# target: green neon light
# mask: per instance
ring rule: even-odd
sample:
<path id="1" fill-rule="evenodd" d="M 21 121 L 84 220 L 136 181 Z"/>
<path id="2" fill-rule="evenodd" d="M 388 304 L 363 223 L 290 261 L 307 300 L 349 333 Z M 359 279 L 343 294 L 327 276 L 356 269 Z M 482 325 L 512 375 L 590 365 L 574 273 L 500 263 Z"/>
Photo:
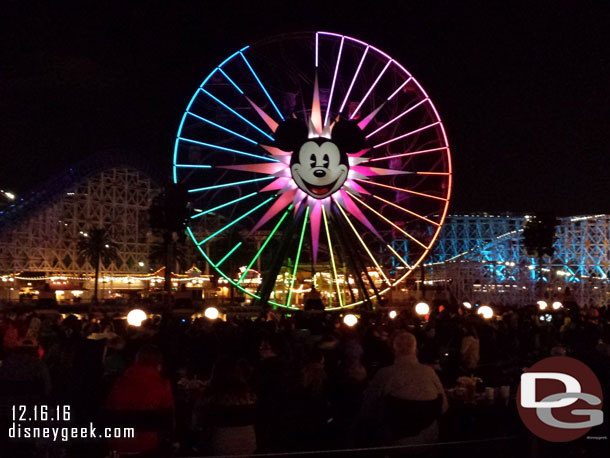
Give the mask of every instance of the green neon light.
<path id="1" fill-rule="evenodd" d="M 191 227 L 187 227 L 187 231 L 189 235 L 206 261 L 225 279 L 239 290 L 249 296 L 259 300 L 262 299 L 258 295 L 249 291 L 235 282 L 224 273 L 223 271 L 216 267 L 207 254 L 201 247 L 198 243 L 197 239 L 190 228 Z M 299 310 L 298 307 L 293 307 L 271 301 L 267 301 L 270 305 L 291 310 Z"/>
<path id="2" fill-rule="evenodd" d="M 215 267 L 219 267 L 237 248 L 243 243 L 241 242 L 240 242 L 228 252 L 216 265 Z"/>
<path id="3" fill-rule="evenodd" d="M 258 258 L 268 243 L 272 238 L 274 234 L 282 223 L 292 208 L 292 203 L 287 209 L 279 221 L 271 232 L 266 239 L 263 244 L 239 279 L 237 283 L 240 284 L 244 279 L 250 269 L 254 263 Z"/>
<path id="4" fill-rule="evenodd" d="M 289 288 L 287 300 L 285 306 L 290 308 L 290 303 L 291 299 L 292 291 L 296 277 L 296 272 L 298 268 L 299 261 L 302 248 L 303 241 L 309 213 L 309 206 L 307 206 L 302 228 L 300 238 L 297 254 L 295 259 L 295 263 L 292 276 L 290 288 Z"/>
<path id="5" fill-rule="evenodd" d="M 277 196 L 274 196 L 269 198 L 263 202 L 234 220 L 230 223 L 217 231 L 213 234 L 209 236 L 201 242 L 196 242 L 198 246 L 205 244 L 208 241 L 213 238 L 244 218 L 272 200 Z"/>
<path id="6" fill-rule="evenodd" d="M 322 204 L 322 211 L 325 228 L 326 231 L 329 248 L 334 277 L 337 291 L 340 308 L 343 307 L 343 304 L 339 288 L 338 279 L 334 258 L 333 249 L 331 241 L 327 218 L 324 206 Z"/>
<path id="7" fill-rule="evenodd" d="M 217 210 L 225 207 L 242 200 L 246 199 L 255 195 L 259 193 L 255 192 L 254 192 L 244 196 L 236 199 L 226 203 L 204 211 L 198 213 L 190 217 L 193 219 L 204 215 Z"/>
<path id="8" fill-rule="evenodd" d="M 199 188 L 190 189 L 186 192 L 192 193 L 204 191 L 208 190 L 234 186 L 245 184 L 273 179 L 277 178 L 274 176 L 269 177 L 265 177 L 248 180 L 236 182 L 222 184 L 210 186 Z"/>

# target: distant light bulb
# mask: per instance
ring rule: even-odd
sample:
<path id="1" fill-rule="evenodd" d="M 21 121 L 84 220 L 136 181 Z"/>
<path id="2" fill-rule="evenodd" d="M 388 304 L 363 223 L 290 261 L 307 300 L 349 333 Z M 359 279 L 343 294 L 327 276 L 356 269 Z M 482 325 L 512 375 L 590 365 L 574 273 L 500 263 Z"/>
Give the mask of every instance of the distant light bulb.
<path id="1" fill-rule="evenodd" d="M 554 303 L 553 301 L 552 307 L 554 310 L 558 310 L 562 308 L 563 308 L 562 302 L 556 301 Z"/>
<path id="2" fill-rule="evenodd" d="M 430 309 L 429 305 L 423 302 L 419 302 L 421 303 L 416 304 L 415 309 L 416 313 L 421 316 L 428 315 L 430 311 Z"/>
<path id="3" fill-rule="evenodd" d="M 490 307 L 485 305 L 480 307 L 479 308 L 477 312 L 477 313 L 481 315 L 485 319 L 491 319 L 494 315 L 493 309 Z"/>
<path id="4" fill-rule="evenodd" d="M 546 301 L 541 300 L 536 302 L 540 310 L 544 310 L 547 309 L 548 305 Z"/>
<path id="5" fill-rule="evenodd" d="M 147 320 L 147 316 L 146 314 L 143 310 L 139 309 L 133 309 L 128 313 L 127 318 L 127 323 L 132 326 L 139 327 L 141 326 L 143 321 Z"/>
<path id="6" fill-rule="evenodd" d="M 215 320 L 219 318 L 220 314 L 217 308 L 213 307 L 209 307 L 205 309 L 204 314 L 205 317 L 210 320 Z"/>
<path id="7" fill-rule="evenodd" d="M 348 327 L 352 327 L 356 325 L 358 323 L 358 319 L 355 315 L 351 314 L 348 314 L 344 316 L 343 320 L 344 324 L 348 326 Z"/>
<path id="8" fill-rule="evenodd" d="M 463 304 L 464 308 L 468 309 L 472 309 L 472 304 L 469 302 L 463 302 Z"/>
<path id="9" fill-rule="evenodd" d="M 395 319 L 397 317 L 398 313 L 394 310 L 393 310 L 389 312 L 389 318 L 391 319 Z"/>

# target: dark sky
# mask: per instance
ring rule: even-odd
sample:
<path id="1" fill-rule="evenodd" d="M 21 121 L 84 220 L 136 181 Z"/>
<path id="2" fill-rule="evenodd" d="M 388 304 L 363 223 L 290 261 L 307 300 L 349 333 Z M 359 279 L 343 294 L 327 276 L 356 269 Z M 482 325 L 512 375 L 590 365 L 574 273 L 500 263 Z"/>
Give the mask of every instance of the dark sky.
<path id="1" fill-rule="evenodd" d="M 610 3 L 602 1 L 405 1 L 340 2 L 286 1 L 114 1 L 80 2 L 77 9 L 62 2 L 3 1 L 0 16 L 0 188 L 23 191 L 72 162 L 106 148 L 122 148 L 140 153 L 169 171 L 173 139 L 183 111 L 195 88 L 218 62 L 239 47 L 271 34 L 304 30 L 329 30 L 356 36 L 390 53 L 413 73 L 432 97 L 446 126 L 454 158 L 455 186 L 450 212 L 485 211 L 554 211 L 560 215 L 610 212 L 609 172 L 610 134 Z"/>

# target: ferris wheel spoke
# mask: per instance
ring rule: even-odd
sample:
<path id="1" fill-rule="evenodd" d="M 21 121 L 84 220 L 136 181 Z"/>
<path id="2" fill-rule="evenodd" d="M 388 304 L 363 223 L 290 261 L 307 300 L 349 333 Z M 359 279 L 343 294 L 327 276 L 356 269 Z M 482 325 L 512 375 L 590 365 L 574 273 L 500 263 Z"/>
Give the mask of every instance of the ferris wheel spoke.
<path id="1" fill-rule="evenodd" d="M 219 70 L 225 78 L 239 93 L 243 95 L 245 93 L 244 92 L 228 75 L 222 68 L 219 68 Z"/>
<path id="2" fill-rule="evenodd" d="M 352 230 L 363 247 L 374 264 L 377 270 L 386 283 L 389 287 L 391 284 L 389 280 L 377 262 L 364 241 L 341 206 L 340 204 L 336 204 L 337 208 L 338 208 Z"/>
<path id="3" fill-rule="evenodd" d="M 371 158 L 362 162 L 373 162 L 377 161 L 388 160 L 404 157 L 417 155 L 443 151 L 447 150 L 449 148 L 446 146 L 444 147 L 435 148 L 429 149 L 409 152 L 393 155 L 376 158 Z"/>
<path id="4" fill-rule="evenodd" d="M 334 72 L 331 88 L 328 101 L 326 112 L 324 120 L 324 126 L 328 125 L 328 119 L 330 114 L 332 101 L 338 72 L 339 67 L 341 59 L 345 37 L 342 37 L 341 40 Z"/>
<path id="5" fill-rule="evenodd" d="M 309 213 L 309 206 L 307 206 L 306 209 L 302 227 L 300 237 L 297 253 L 295 259 L 295 263 L 292 276 L 287 298 L 285 305 L 286 307 L 290 307 L 291 297 L 296 277 L 296 273 L 298 268 L 305 232 L 307 225 Z"/>
<path id="6" fill-rule="evenodd" d="M 231 134 L 255 145 L 258 145 L 258 142 L 223 126 L 187 110 L 187 114 L 206 123 Z"/>
<path id="7" fill-rule="evenodd" d="M 244 279 L 250 269 L 263 252 L 267 245 L 273 237 L 273 236 L 285 219 L 292 209 L 292 205 L 290 205 L 284 213 L 276 225 L 267 237 L 261 247 L 250 262 L 242 275 L 239 279 L 237 283 L 240 284 Z"/>
<path id="8" fill-rule="evenodd" d="M 354 195 L 352 193 L 348 192 L 352 198 L 358 202 L 366 208 L 375 214 L 383 220 L 402 233 L 410 239 L 418 244 L 422 247 L 427 249 L 426 245 L 411 235 L 403 229 L 387 218 L 379 212 L 371 207 L 360 199 Z"/>
<path id="9" fill-rule="evenodd" d="M 331 240 L 331 237 L 329 228 L 325 209 L 324 205 L 321 206 L 325 230 L 327 235 L 327 239 L 331 261 L 332 268 L 334 281 L 336 288 L 338 300 L 341 308 L 343 304 L 340 291 L 337 272 L 334 258 L 333 247 Z"/>
<path id="10" fill-rule="evenodd" d="M 353 87 L 356 81 L 367 54 L 369 50 L 370 46 L 367 45 L 364 51 L 357 68 L 349 86 L 347 92 L 341 105 L 338 113 L 342 113 L 345 106 L 351 93 Z"/>
<path id="11" fill-rule="evenodd" d="M 199 192 L 208 190 L 235 186 L 257 182 L 275 179 L 276 177 L 273 176 L 269 177 L 265 177 L 248 180 L 236 182 L 222 184 L 209 186 L 200 188 L 189 189 L 188 192 L 191 193 Z"/>
<path id="12" fill-rule="evenodd" d="M 437 122 L 430 124 L 415 130 L 391 139 L 373 146 L 373 148 L 378 148 L 410 136 L 430 128 L 442 124 L 440 123 L 442 122 L 438 121 Z"/>
<path id="13" fill-rule="evenodd" d="M 390 59 L 385 66 L 364 96 L 361 100 L 354 112 L 350 115 L 349 120 L 353 119 L 360 109 L 366 100 L 377 85 L 381 78 L 385 73 L 393 61 L 394 60 Z"/>
<path id="14" fill-rule="evenodd" d="M 242 242 L 238 242 L 223 258 L 214 265 L 215 268 L 217 268 L 237 250 L 242 244 Z"/>
<path id="15" fill-rule="evenodd" d="M 384 199 L 376 195 L 372 194 L 371 194 L 374 198 L 405 212 L 420 219 L 438 227 L 440 224 L 425 217 L 417 213 L 407 209 L 393 202 Z"/>
<path id="16" fill-rule="evenodd" d="M 258 193 L 259 192 L 254 192 L 244 196 L 243 196 L 223 204 L 219 205 L 207 210 L 203 211 L 191 216 L 191 220 L 205 215 L 215 211 L 233 204 L 251 197 L 257 195 Z"/>
<path id="17" fill-rule="evenodd" d="M 387 99 L 388 101 L 392 99 L 397 94 L 411 81 L 413 80 L 413 77 L 409 75 L 408 79 L 403 82 Z"/>
<path id="18" fill-rule="evenodd" d="M 275 103 L 271 97 L 267 90 L 262 83 L 260 79 L 249 62 L 241 50 L 239 53 L 243 60 L 245 62 L 251 73 L 255 78 L 257 82 L 265 94 L 277 113 L 283 122 L 285 120 L 284 116 L 283 116 Z"/>
<path id="19" fill-rule="evenodd" d="M 437 200 L 444 201 L 444 202 L 448 201 L 448 198 L 439 197 L 428 194 L 406 189 L 375 182 L 374 181 L 358 179 L 359 178 L 353 178 L 354 181 L 358 181 L 364 183 L 386 188 L 401 192 L 407 193 Z"/>
<path id="20" fill-rule="evenodd" d="M 404 259 L 391 245 L 392 244 L 388 244 L 387 247 L 395 256 L 396 257 L 400 260 L 402 264 L 409 269 L 410 269 L 414 268 L 408 264 Z"/>
<path id="21" fill-rule="evenodd" d="M 215 101 L 219 104 L 224 107 L 236 116 L 248 124 L 270 140 L 274 141 L 273 137 L 265 132 L 249 120 L 230 107 L 219 99 L 203 88 L 198 89 Z"/>
<path id="22" fill-rule="evenodd" d="M 190 168 L 209 169 L 213 167 L 211 165 L 193 164 L 175 164 L 175 167 L 180 168 Z"/>
<path id="23" fill-rule="evenodd" d="M 199 247 L 204 244 L 229 228 L 249 215 L 268 203 L 277 196 L 274 196 L 267 199 L 253 208 L 248 211 L 232 221 L 228 224 L 223 227 L 201 241 L 196 243 Z"/>
<path id="24" fill-rule="evenodd" d="M 395 117 L 378 128 L 374 131 L 364 137 L 367 139 L 385 128 L 415 109 L 425 103 L 429 101 L 429 98 L 426 97 L 426 98 L 417 103 L 406 110 L 402 113 Z"/>
<path id="25" fill-rule="evenodd" d="M 207 148 L 223 151 L 245 156 L 252 157 L 263 160 L 271 162 L 280 162 L 279 160 L 271 157 L 263 156 L 238 150 L 235 149 L 209 143 L 199 141 L 183 137 L 178 137 L 178 140 L 181 141 L 206 147 Z"/>

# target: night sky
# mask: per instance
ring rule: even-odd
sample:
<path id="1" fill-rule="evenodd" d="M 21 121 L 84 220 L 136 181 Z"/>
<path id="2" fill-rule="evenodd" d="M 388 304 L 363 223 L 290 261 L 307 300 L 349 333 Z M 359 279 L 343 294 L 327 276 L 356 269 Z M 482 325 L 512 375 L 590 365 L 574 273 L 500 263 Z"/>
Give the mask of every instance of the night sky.
<path id="1" fill-rule="evenodd" d="M 561 1 L 373 1 L 358 7 L 356 2 L 196 1 L 117 1 L 79 2 L 80 8 L 57 6 L 68 2 L 29 2 L 4 0 L 0 17 L 0 188 L 23 192 L 75 161 L 110 147 L 137 152 L 169 173 L 174 137 L 185 106 L 205 75 L 233 50 L 269 35 L 301 30 L 328 30 L 355 36 L 383 49 L 407 67 L 427 90 L 437 107 L 447 130 L 454 160 L 455 184 L 450 213 L 477 211 L 502 212 L 554 211 L 559 215 L 610 213 L 609 169 L 610 137 L 610 2 Z"/>

